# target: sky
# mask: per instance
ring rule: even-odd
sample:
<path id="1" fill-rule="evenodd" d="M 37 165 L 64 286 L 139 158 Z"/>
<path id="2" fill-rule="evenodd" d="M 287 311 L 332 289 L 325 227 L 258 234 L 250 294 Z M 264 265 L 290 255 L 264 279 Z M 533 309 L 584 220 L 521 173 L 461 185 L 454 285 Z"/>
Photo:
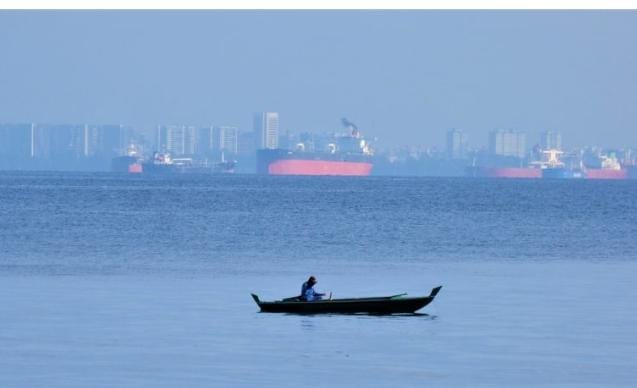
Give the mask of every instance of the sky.
<path id="1" fill-rule="evenodd" d="M 565 146 L 600 145 L 610 147 L 637 146 L 637 11 L 298 11 L 0 11 L 0 122 L 79 123 L 119 123 L 150 129 L 159 124 L 234 125 L 250 131 L 254 112 L 279 111 L 281 131 L 341 131 L 341 118 L 346 117 L 384 146 L 414 145 L 443 146 L 446 130 L 454 128 L 466 131 L 471 146 L 486 146 L 488 131 L 498 128 L 526 131 L 531 144 L 543 130 L 561 131 Z"/>

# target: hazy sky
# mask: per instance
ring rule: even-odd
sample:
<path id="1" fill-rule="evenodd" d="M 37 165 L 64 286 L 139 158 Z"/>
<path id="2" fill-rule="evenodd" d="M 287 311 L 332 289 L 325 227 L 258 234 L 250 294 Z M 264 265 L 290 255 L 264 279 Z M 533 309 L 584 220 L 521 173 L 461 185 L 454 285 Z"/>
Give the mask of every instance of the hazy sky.
<path id="1" fill-rule="evenodd" d="M 461 128 L 469 134 L 471 145 L 484 145 L 490 128 L 527 130 L 531 142 L 543 129 L 561 130 L 566 146 L 593 144 L 637 147 L 637 12 L 623 12 L 363 11 L 282 11 L 112 12 L 6 12 L 0 12 L 0 122 L 54 122 L 125 123 L 149 128 L 159 124 L 232 124 L 251 130 L 253 111 L 279 111 L 282 130 L 339 130 L 341 116 L 356 122 L 366 135 L 379 137 L 381 145 L 418 144 L 443 146 L 446 129 Z"/>

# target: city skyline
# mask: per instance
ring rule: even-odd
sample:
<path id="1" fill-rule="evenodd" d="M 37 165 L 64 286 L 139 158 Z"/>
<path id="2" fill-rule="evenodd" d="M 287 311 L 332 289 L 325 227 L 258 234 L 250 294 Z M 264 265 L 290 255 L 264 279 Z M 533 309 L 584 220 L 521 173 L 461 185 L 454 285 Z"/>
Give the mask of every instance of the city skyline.
<path id="1" fill-rule="evenodd" d="M 196 154 L 202 138 L 207 137 L 208 149 L 216 149 L 225 148 L 236 152 L 239 135 L 249 133 L 255 136 L 254 144 L 255 148 L 287 148 L 280 144 L 282 138 L 289 134 L 309 133 L 314 134 L 347 132 L 347 128 L 336 126 L 322 130 L 279 129 L 279 112 L 264 112 L 253 114 L 253 125 L 249 128 L 241 128 L 235 125 L 221 124 L 211 124 L 200 126 L 189 124 L 160 124 L 150 128 L 140 128 L 125 124 L 103 123 L 48 123 L 26 122 L 0 122 L 0 126 L 9 131 L 27 128 L 33 138 L 42 128 L 74 130 L 88 133 L 77 146 L 78 151 L 88 155 L 90 150 L 97 146 L 97 139 L 105 136 L 100 131 L 116 129 L 129 132 L 128 137 L 135 139 L 143 138 L 145 143 L 150 144 L 159 151 L 181 154 Z M 499 135 L 498 144 L 518 140 L 508 138 L 512 135 L 523 135 L 516 157 L 537 144 L 545 149 L 552 148 L 562 149 L 562 131 L 553 129 L 539 129 L 528 131 L 509 128 L 490 128 L 482 137 L 468 136 L 468 130 L 461 128 L 437 128 L 443 140 L 437 143 L 415 143 L 385 144 L 375 137 L 374 141 L 383 148 L 408 147 L 423 147 L 438 148 L 457 157 L 472 149 L 486 149 L 497 154 L 494 136 Z M 16 135 L 6 132 L 2 140 L 5 146 L 0 151 L 12 148 L 10 143 L 14 140 L 20 143 L 21 135 Z M 602 147 L 611 149 L 634 148 L 628 144 L 604 146 L 599 144 L 586 144 L 582 147 L 565 145 L 569 148 Z M 33 143 L 24 147 L 31 148 L 25 153 L 35 156 L 38 145 L 31 140 L 23 141 Z M 265 117 L 270 117 L 270 125 L 263 125 Z M 127 145 L 120 142 L 117 147 L 125 149 Z M 457 143 L 450 148 L 450 142 Z M 220 144 L 228 145 L 223 148 Z"/>
<path id="2" fill-rule="evenodd" d="M 121 156 L 133 157 L 137 160 L 153 160 L 166 157 L 194 165 L 232 162 L 232 172 L 253 173 L 259 149 L 284 150 L 305 153 L 332 153 L 355 154 L 360 152 L 358 143 L 364 139 L 369 157 L 373 157 L 376 173 L 383 175 L 461 176 L 475 174 L 469 170 L 477 166 L 489 166 L 493 168 L 539 168 L 565 166 L 575 171 L 585 168 L 609 168 L 623 175 L 636 163 L 637 149 L 625 146 L 603 147 L 596 145 L 578 148 L 563 146 L 561 131 L 545 130 L 536 135 L 529 135 L 526 131 L 493 129 L 485 137 L 469 142 L 469 137 L 463 129 L 444 130 L 445 143 L 432 145 L 408 144 L 393 146 L 361 137 L 356 125 L 343 117 L 340 130 L 320 132 L 294 131 L 279 131 L 279 112 L 254 113 L 254 126 L 248 130 L 226 125 L 210 125 L 202 127 L 190 125 L 157 125 L 151 137 L 131 126 L 107 124 L 14 124 L 0 123 L 0 169 L 104 171 L 113 170 Z"/>

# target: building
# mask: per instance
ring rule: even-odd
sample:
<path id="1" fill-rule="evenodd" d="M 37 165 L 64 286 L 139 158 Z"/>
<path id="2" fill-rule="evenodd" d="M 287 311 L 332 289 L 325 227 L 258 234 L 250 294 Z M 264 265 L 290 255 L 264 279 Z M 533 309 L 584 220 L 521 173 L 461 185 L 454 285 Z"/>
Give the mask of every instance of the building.
<path id="1" fill-rule="evenodd" d="M 560 150 L 562 149 L 561 138 L 561 132 L 555 132 L 548 130 L 550 131 L 545 131 L 541 133 L 540 144 L 541 148 L 546 150 L 551 149 L 555 149 Z"/>
<path id="2" fill-rule="evenodd" d="M 279 116 L 277 112 L 265 112 L 254 115 L 254 132 L 257 138 L 256 149 L 275 149 L 279 147 L 278 143 L 279 139 Z"/>
<path id="3" fill-rule="evenodd" d="M 496 130 L 489 133 L 489 151 L 491 155 L 504 156 L 510 156 L 522 159 L 526 157 L 526 133 L 518 131 L 508 130 Z"/>
<path id="4" fill-rule="evenodd" d="M 0 124 L 0 168 L 7 169 L 66 170 L 88 171 L 105 170 L 109 168 L 111 159 L 121 154 L 134 141 L 132 128 L 119 125 L 57 124 Z"/>
<path id="5" fill-rule="evenodd" d="M 214 150 L 214 143 L 213 126 L 208 126 L 199 128 L 197 136 L 196 147 L 196 154 L 200 156 L 206 157 L 210 157 Z"/>
<path id="6" fill-rule="evenodd" d="M 76 160 L 84 156 L 85 148 L 85 125 L 71 124 L 62 124 L 58 125 L 43 126 L 42 136 L 49 136 L 50 156 L 51 158 L 65 163 L 72 160 Z"/>
<path id="7" fill-rule="evenodd" d="M 447 157 L 451 159 L 463 159 L 467 156 L 467 151 L 468 137 L 463 131 L 455 129 L 447 130 L 446 139 L 446 147 Z"/>
<path id="8" fill-rule="evenodd" d="M 171 125 L 169 126 L 159 126 L 157 130 L 156 141 L 157 149 L 162 152 L 167 152 L 175 156 L 193 155 L 196 151 L 197 129 L 193 126 L 181 126 Z"/>
<path id="9" fill-rule="evenodd" d="M 213 131 L 214 139 L 213 137 L 215 149 L 217 150 L 234 154 L 237 154 L 238 150 L 238 145 L 239 131 L 237 127 L 231 126 L 217 126 L 219 127 L 214 127 Z"/>
<path id="10" fill-rule="evenodd" d="M 217 157 L 220 152 L 224 152 L 234 154 L 238 154 L 240 130 L 234 126 L 211 126 L 199 128 L 196 145 L 196 154 L 205 157 Z"/>
<path id="11" fill-rule="evenodd" d="M 122 152 L 122 148 L 124 133 L 122 126 L 118 125 L 85 125 L 83 140 L 84 142 L 82 155 L 86 157 L 112 158 L 118 155 Z"/>
<path id="12" fill-rule="evenodd" d="M 254 156 L 256 149 L 255 147 L 257 142 L 256 137 L 254 132 L 243 132 L 243 131 L 238 134 L 237 149 L 237 153 L 243 155 L 247 155 Z"/>

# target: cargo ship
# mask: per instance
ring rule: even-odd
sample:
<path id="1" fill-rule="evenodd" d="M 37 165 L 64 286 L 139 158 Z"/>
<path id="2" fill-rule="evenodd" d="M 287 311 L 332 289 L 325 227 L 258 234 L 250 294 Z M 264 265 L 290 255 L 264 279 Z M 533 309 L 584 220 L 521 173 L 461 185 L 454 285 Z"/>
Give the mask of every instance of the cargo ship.
<path id="1" fill-rule="evenodd" d="M 131 144 L 126 150 L 126 155 L 116 157 L 111 160 L 111 172 L 136 173 L 141 173 L 143 170 L 143 159 L 140 154 L 138 150 L 135 146 Z"/>
<path id="2" fill-rule="evenodd" d="M 367 176 L 371 174 L 373 167 L 373 153 L 368 143 L 362 136 L 356 125 L 344 119 L 342 121 L 348 129 L 348 134 L 336 137 L 323 150 L 309 150 L 307 145 L 302 142 L 297 144 L 294 150 L 282 149 L 257 149 L 257 173 L 264 175 L 302 175 L 325 176 Z"/>
<path id="3" fill-rule="evenodd" d="M 620 180 L 629 178 L 631 175 L 629 168 L 623 167 L 618 161 L 614 155 L 609 156 L 603 155 L 596 155 L 588 159 L 588 165 L 579 158 L 577 162 L 569 163 L 570 167 L 567 166 L 559 159 L 563 152 L 557 149 L 540 150 L 541 160 L 532 161 L 528 167 L 489 167 L 471 166 L 467 168 L 467 175 L 474 177 L 501 178 L 520 178 L 567 179 L 597 179 Z"/>
<path id="4" fill-rule="evenodd" d="M 200 161 L 196 161 L 191 158 L 172 158 L 169 153 L 154 152 L 152 158 L 145 160 L 135 154 L 130 154 L 114 158 L 111 164 L 111 171 L 116 172 L 154 174 L 192 173 L 211 174 L 223 174 L 234 173 L 236 161 L 226 161 L 222 154 L 222 161 L 215 163 L 210 163 L 206 160 Z"/>
<path id="5" fill-rule="evenodd" d="M 616 169 L 604 168 L 596 169 L 590 168 L 585 171 L 586 179 L 595 179 L 618 180 L 622 180 L 627 179 L 629 175 L 628 170 L 624 169 Z"/>
<path id="6" fill-rule="evenodd" d="M 541 174 L 543 179 L 581 179 L 586 177 L 585 172 L 580 168 L 567 167 L 560 157 L 565 153 L 558 149 L 552 148 L 550 149 L 538 150 L 541 156 L 541 160 L 531 162 L 531 165 L 541 169 Z"/>
<path id="7" fill-rule="evenodd" d="M 145 161 L 142 165 L 144 173 L 161 174 L 184 173 L 213 174 L 227 174 L 234 173 L 236 161 L 228 161 L 222 156 L 221 162 L 212 163 L 207 160 L 195 160 L 189 157 L 176 158 L 172 158 L 169 153 L 165 153 L 155 152 L 152 159 Z"/>
<path id="8" fill-rule="evenodd" d="M 628 169 L 622 167 L 621 163 L 617 159 L 615 155 L 611 153 L 610 155 L 598 155 L 596 163 L 590 163 L 585 169 L 586 179 L 621 180 L 628 179 L 629 175 Z"/>
<path id="9" fill-rule="evenodd" d="M 262 149 L 257 151 L 257 171 L 259 174 L 274 175 L 302 175 L 367 176 L 371 174 L 373 164 L 370 156 L 344 153 L 336 153 L 293 151 L 282 149 Z"/>

